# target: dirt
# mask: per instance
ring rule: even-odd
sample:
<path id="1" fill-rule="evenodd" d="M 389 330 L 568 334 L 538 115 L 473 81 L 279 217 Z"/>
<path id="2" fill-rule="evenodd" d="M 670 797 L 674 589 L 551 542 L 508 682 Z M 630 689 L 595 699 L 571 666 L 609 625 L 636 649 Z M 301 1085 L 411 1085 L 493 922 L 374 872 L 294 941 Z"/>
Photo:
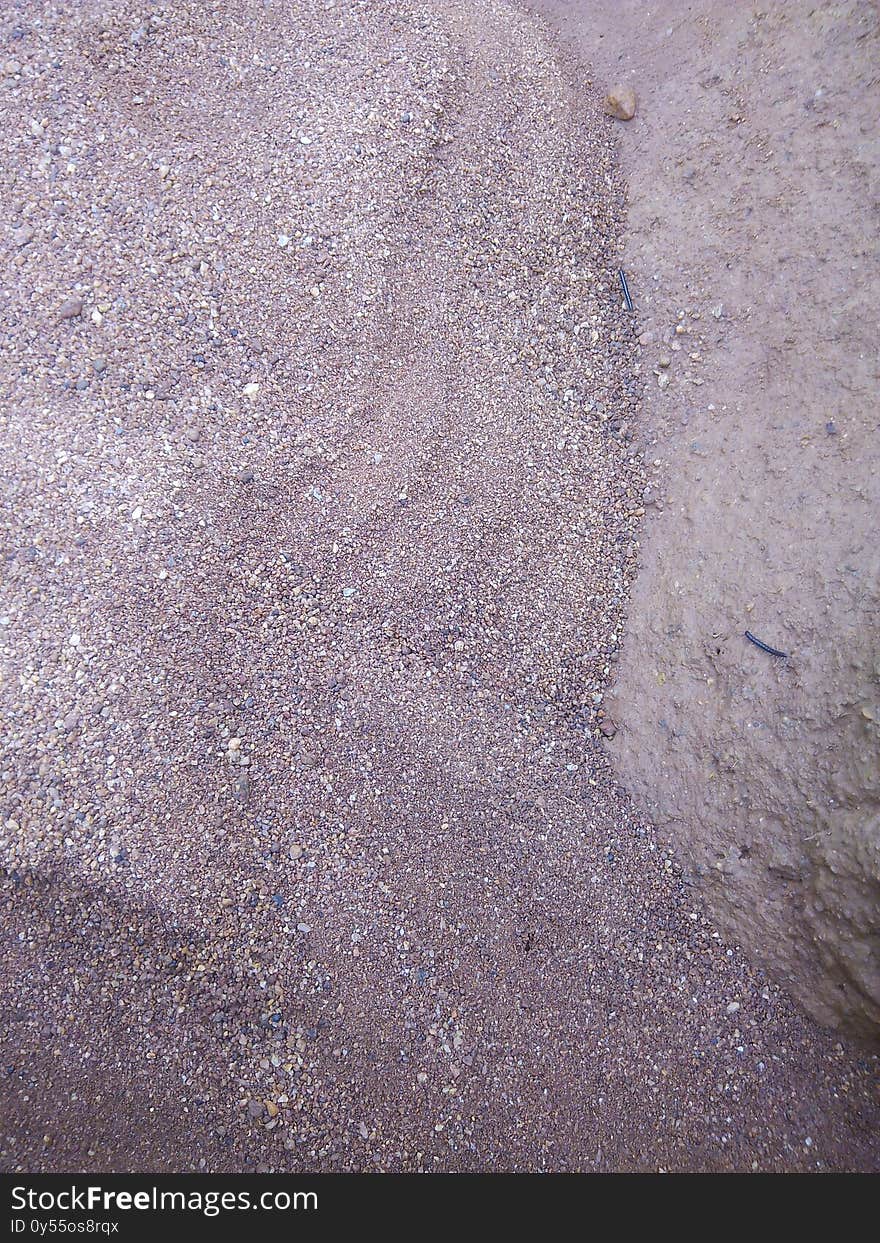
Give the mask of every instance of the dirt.
<path id="1" fill-rule="evenodd" d="M 876 761 L 880 726 L 878 384 L 876 338 L 880 309 L 880 24 L 876 5 L 661 3 L 580 4 L 540 3 L 603 77 L 630 80 L 641 96 L 640 114 L 619 133 L 630 198 L 626 261 L 642 333 L 645 392 L 637 436 L 657 468 L 611 711 L 619 728 L 613 744 L 619 776 L 659 826 L 672 834 L 724 931 L 750 950 L 818 1020 L 874 1041 L 880 1038 L 880 778 Z M 747 629 L 789 658 L 769 657 L 744 637 Z"/>
<path id="2" fill-rule="evenodd" d="M 816 1027 L 716 924 L 661 833 L 633 805 L 611 768 L 614 729 L 604 695 L 621 650 L 648 489 L 667 477 L 641 446 L 640 320 L 623 307 L 617 285 L 626 216 L 616 122 L 603 113 L 603 91 L 537 20 L 507 3 L 357 4 L 283 3 L 3 5 L 2 197 L 5 228 L 0 703 L 2 1163 L 6 1170 L 813 1170 L 877 1168 L 876 1058 Z"/>

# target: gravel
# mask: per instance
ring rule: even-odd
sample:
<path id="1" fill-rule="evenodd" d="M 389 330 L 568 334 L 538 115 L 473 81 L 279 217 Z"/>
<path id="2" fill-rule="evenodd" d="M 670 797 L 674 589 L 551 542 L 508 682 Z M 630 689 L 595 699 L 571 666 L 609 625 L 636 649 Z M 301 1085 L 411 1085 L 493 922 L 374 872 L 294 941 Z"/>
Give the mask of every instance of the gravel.
<path id="1" fill-rule="evenodd" d="M 616 275 L 625 208 L 609 121 L 536 23 L 505 3 L 322 3 L 234 5 L 32 4 L 14 49 L 21 69 L 0 84 L 5 220 L 36 235 L 11 257 L 4 281 L 0 800 L 3 1165 L 6 1169 L 482 1170 L 863 1168 L 876 1162 L 870 1062 L 809 1026 L 710 924 L 666 847 L 614 782 L 601 733 L 603 691 L 620 643 L 650 471 L 627 437 L 638 412 L 637 321 L 623 310 Z"/>

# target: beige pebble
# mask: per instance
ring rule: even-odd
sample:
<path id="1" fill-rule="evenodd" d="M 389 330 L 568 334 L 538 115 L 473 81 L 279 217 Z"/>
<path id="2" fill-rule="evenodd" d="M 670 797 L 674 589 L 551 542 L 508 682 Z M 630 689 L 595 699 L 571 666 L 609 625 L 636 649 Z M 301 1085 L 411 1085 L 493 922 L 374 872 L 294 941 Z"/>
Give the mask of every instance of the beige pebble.
<path id="1" fill-rule="evenodd" d="M 635 91 L 627 85 L 619 84 L 611 88 L 605 99 L 605 110 L 607 114 L 619 120 L 628 121 L 634 117 L 637 109 L 637 97 Z"/>

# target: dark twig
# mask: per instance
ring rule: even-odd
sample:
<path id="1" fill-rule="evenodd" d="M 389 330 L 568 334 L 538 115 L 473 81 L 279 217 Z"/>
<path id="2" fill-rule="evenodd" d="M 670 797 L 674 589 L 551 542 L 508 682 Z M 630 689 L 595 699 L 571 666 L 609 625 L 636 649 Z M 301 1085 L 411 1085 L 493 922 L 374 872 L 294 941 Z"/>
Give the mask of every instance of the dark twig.
<path id="1" fill-rule="evenodd" d="M 781 658 L 786 658 L 787 654 L 763 642 L 747 630 L 745 630 L 745 637 L 756 646 L 765 652 L 773 656 Z"/>
<path id="2" fill-rule="evenodd" d="M 634 308 L 629 289 L 626 275 L 623 269 L 620 269 L 618 274 L 626 305 L 628 311 L 632 312 Z"/>

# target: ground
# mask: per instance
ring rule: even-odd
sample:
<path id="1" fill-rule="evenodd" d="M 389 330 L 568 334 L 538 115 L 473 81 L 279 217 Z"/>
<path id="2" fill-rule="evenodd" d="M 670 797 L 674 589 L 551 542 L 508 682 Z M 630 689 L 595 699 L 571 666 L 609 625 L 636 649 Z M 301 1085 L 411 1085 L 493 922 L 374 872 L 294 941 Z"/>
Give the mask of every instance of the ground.
<path id="1" fill-rule="evenodd" d="M 616 277 L 628 242 L 618 123 L 602 114 L 604 87 L 539 19 L 508 3 L 264 4 L 6 4 L 2 10 L 4 267 L 2 707 L 2 1164 L 8 1170 L 442 1170 L 875 1169 L 875 1058 L 813 1024 L 716 923 L 666 840 L 632 802 L 612 770 L 605 692 L 620 657 L 648 490 L 661 471 L 644 452 L 643 319 L 623 306 Z"/>
<path id="2" fill-rule="evenodd" d="M 575 53 L 594 62 L 604 79 L 637 85 L 643 106 L 621 132 L 621 156 L 629 187 L 629 223 L 624 252 L 640 320 L 644 395 L 633 438 L 652 465 L 639 565 L 616 684 L 607 706 L 619 730 L 612 745 L 619 777 L 658 826 L 673 838 L 690 880 L 701 887 L 722 930 L 745 946 L 819 1020 L 875 1043 L 880 1039 L 880 777 L 876 760 L 880 738 L 880 561 L 874 534 L 880 505 L 876 336 L 880 313 L 880 21 L 874 4 L 718 4 L 548 3 L 537 6 L 558 21 Z M 788 657 L 770 657 L 746 640 L 746 629 Z"/>

